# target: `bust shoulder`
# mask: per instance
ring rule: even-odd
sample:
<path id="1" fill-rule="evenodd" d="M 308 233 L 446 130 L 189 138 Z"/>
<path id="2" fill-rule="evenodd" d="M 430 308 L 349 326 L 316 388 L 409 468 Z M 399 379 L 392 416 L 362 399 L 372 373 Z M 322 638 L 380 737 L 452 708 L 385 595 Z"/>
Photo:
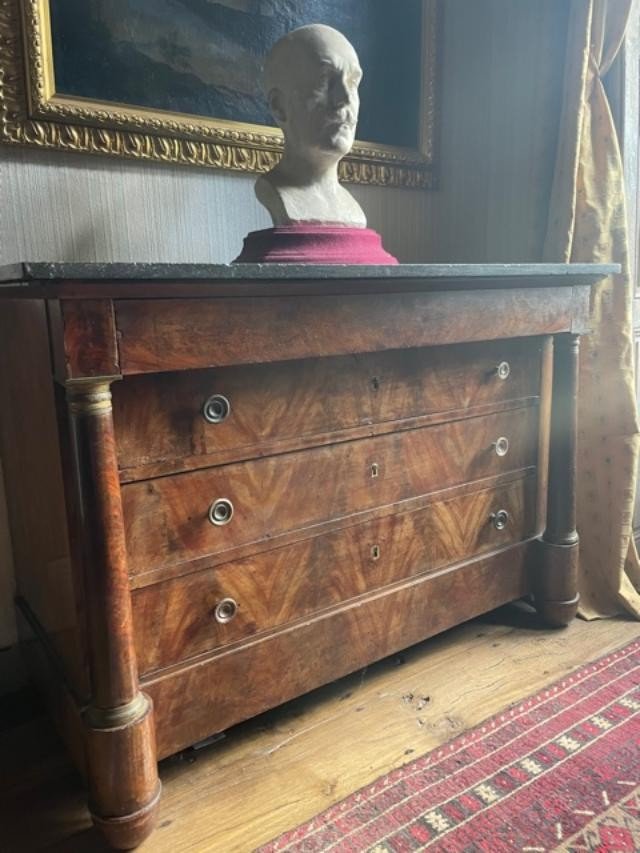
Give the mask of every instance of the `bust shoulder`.
<path id="1" fill-rule="evenodd" d="M 267 210 L 272 218 L 274 227 L 291 224 L 291 222 L 288 218 L 285 206 L 278 188 L 277 187 L 269 174 L 259 176 L 255 184 L 255 194 L 258 200 Z"/>
<path id="2" fill-rule="evenodd" d="M 312 183 L 307 185 L 289 185 L 278 173 L 270 172 L 258 178 L 255 185 L 255 193 L 258 200 L 269 211 L 275 228 L 301 222 L 320 224 L 343 225 L 350 227 L 366 227 L 366 217 L 361 207 L 352 195 L 336 181 L 334 186 L 329 188 Z"/>

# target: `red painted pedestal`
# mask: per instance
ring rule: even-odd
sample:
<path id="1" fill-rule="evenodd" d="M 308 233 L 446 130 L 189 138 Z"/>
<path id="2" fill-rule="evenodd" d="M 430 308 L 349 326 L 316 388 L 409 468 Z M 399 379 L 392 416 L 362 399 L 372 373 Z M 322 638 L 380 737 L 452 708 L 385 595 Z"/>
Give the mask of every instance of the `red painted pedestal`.
<path id="1" fill-rule="evenodd" d="M 398 263 L 397 259 L 383 249 L 380 235 L 372 229 L 322 225 L 300 224 L 250 232 L 244 240 L 243 250 L 233 263 L 291 263 L 314 264 L 357 264 L 386 265 Z"/>

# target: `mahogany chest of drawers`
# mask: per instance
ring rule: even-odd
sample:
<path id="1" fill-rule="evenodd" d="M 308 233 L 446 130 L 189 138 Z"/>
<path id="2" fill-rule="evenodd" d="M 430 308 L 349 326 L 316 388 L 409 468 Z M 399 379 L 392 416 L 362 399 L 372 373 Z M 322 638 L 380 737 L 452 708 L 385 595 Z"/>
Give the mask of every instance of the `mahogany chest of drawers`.
<path id="1" fill-rule="evenodd" d="M 157 760 L 257 713 L 510 600 L 532 594 L 542 617 L 555 626 L 565 624 L 576 611 L 575 408 L 579 335 L 586 331 L 591 285 L 613 268 L 601 266 L 212 267 L 26 264 L 0 271 L 1 399 L 12 401 L 0 424 L 24 648 L 79 765 L 87 775 L 93 819 L 115 847 L 134 847 L 153 827 L 160 791 Z"/>

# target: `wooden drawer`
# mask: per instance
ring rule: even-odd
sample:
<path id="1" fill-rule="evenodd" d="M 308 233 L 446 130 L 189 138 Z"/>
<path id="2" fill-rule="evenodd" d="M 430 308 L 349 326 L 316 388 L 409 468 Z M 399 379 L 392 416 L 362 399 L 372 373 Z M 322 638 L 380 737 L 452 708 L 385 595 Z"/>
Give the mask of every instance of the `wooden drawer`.
<path id="1" fill-rule="evenodd" d="M 497 286 L 459 293 L 447 286 L 432 292 L 412 292 L 399 288 L 389 293 L 310 293 L 299 287 L 297 296 L 224 297 L 211 299 L 177 298 L 149 300 L 130 298 L 113 301 L 117 337 L 119 365 L 124 375 L 227 366 L 400 349 L 464 343 L 582 331 L 585 327 L 585 294 L 566 287 L 547 288 L 533 295 L 527 288 Z"/>
<path id="2" fill-rule="evenodd" d="M 158 759 L 163 758 L 212 734 L 415 643 L 497 606 L 525 595 L 531 588 L 529 568 L 532 542 L 431 574 L 414 578 L 334 610 L 266 635 L 253 642 L 231 647 L 209 657 L 143 678 L 141 687 L 154 701 Z"/>
<path id="3" fill-rule="evenodd" d="M 385 517 L 168 581 L 133 591 L 133 604 L 137 658 L 140 671 L 145 673 L 271 629 L 403 579 L 529 538 L 535 534 L 535 475 L 487 489 L 434 501 L 423 509 Z M 236 604 L 235 613 L 228 623 L 216 618 L 216 609 L 230 599 Z M 496 528 L 495 514 L 504 510 L 509 516 L 503 528 L 500 517 Z"/>
<path id="4" fill-rule="evenodd" d="M 396 429 L 402 426 L 420 425 L 440 413 L 498 405 L 506 401 L 539 395 L 541 339 L 523 340 L 406 350 L 156 375 L 133 376 L 113 385 L 113 400 L 121 477 L 126 481 L 263 455 L 272 452 L 334 441 L 341 437 L 350 438 Z M 213 397 L 223 413 L 228 402 L 228 414 L 220 422 L 209 422 L 204 415 L 205 404 Z M 509 365 L 500 376 L 496 369 L 499 364 Z"/>
<path id="5" fill-rule="evenodd" d="M 440 489 L 536 465 L 538 406 L 528 407 L 345 443 L 124 485 L 122 491 L 129 567 L 132 575 L 207 556 L 218 555 L 218 563 L 254 552 L 257 542 L 268 548 L 275 538 L 296 532 L 298 537 L 314 534 L 303 530 L 432 493 Z M 210 511 L 218 500 L 229 500 L 234 508 L 230 523 L 220 526 L 209 521 Z M 494 443 L 500 438 L 509 439 L 507 455 L 498 455 Z"/>

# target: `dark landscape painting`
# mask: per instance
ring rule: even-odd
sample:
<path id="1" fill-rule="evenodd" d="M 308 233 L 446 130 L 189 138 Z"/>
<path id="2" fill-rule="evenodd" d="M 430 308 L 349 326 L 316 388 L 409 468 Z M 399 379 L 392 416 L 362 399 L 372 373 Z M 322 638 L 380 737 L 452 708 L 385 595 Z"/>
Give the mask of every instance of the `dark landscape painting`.
<path id="1" fill-rule="evenodd" d="M 422 0 L 297 0 L 79 0 L 50 0 L 55 80 L 57 94 L 257 124 L 272 124 L 260 87 L 261 65 L 271 45 L 284 33 L 306 23 L 324 23 L 341 30 L 356 47 L 364 71 L 358 139 L 416 148 L 419 134 Z"/>

